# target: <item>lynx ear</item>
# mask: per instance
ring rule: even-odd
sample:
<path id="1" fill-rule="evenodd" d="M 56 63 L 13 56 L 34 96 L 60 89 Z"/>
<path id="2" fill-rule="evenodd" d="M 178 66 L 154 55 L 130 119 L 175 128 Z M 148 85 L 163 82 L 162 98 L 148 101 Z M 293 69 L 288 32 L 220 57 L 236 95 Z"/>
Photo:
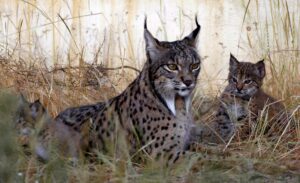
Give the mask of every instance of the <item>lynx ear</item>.
<path id="1" fill-rule="evenodd" d="M 22 93 L 21 93 L 19 97 L 19 105 L 29 104 L 29 103 L 26 99 Z"/>
<path id="2" fill-rule="evenodd" d="M 230 53 L 230 60 L 229 69 L 231 72 L 237 69 L 238 65 L 239 65 L 239 61 Z"/>
<path id="3" fill-rule="evenodd" d="M 147 19 L 145 16 L 144 27 L 144 35 L 146 47 L 146 51 L 147 55 L 148 56 L 150 61 L 155 59 L 158 58 L 161 53 L 165 48 L 164 48 L 161 46 L 159 41 L 154 37 L 152 35 L 148 30 L 147 27 Z"/>
<path id="4" fill-rule="evenodd" d="M 266 74 L 265 68 L 264 59 L 260 61 L 259 61 L 255 64 L 256 68 L 256 72 L 257 74 L 260 78 L 264 78 L 265 76 L 265 72 Z"/>
<path id="5" fill-rule="evenodd" d="M 39 104 L 41 104 L 40 100 L 38 99 L 34 101 L 34 103 Z"/>
<path id="6" fill-rule="evenodd" d="M 45 110 L 42 104 L 41 104 L 39 99 L 35 100 L 30 106 L 30 111 L 31 115 L 34 119 L 38 117 L 39 114 L 40 116 L 40 113 L 45 111 Z"/>
<path id="7" fill-rule="evenodd" d="M 197 16 L 195 17 L 196 27 L 197 25 L 196 29 L 193 30 L 192 33 L 191 33 L 183 39 L 187 44 L 193 47 L 196 47 L 197 40 L 199 32 L 201 28 L 201 27 L 198 22 L 197 20 Z"/>

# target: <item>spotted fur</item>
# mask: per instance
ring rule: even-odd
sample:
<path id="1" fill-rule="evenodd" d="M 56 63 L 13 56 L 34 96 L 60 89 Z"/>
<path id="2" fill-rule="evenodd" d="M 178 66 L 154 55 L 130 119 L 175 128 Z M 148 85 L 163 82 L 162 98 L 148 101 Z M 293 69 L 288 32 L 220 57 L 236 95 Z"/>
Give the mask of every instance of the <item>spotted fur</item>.
<path id="1" fill-rule="evenodd" d="M 200 28 L 196 19 L 197 28 L 189 35 L 183 39 L 172 42 L 160 41 L 153 37 L 147 28 L 145 19 L 144 33 L 146 48 L 147 60 L 139 76 L 119 95 L 107 101 L 90 105 L 70 108 L 65 110 L 56 117 L 54 121 L 65 125 L 81 134 L 82 126 L 86 123 L 91 123 L 89 134 L 86 138 L 87 145 L 80 146 L 90 153 L 94 149 L 104 152 L 116 152 L 117 150 L 112 150 L 110 144 L 115 144 L 119 139 L 124 137 L 130 150 L 130 155 L 135 154 L 142 146 L 145 152 L 152 158 L 165 157 L 169 161 L 174 162 L 184 153 L 188 146 L 190 134 L 190 128 L 193 124 L 192 115 L 190 111 L 192 92 L 196 85 L 201 63 L 200 58 L 196 49 L 196 41 Z M 176 108 L 177 100 L 183 103 L 181 111 Z"/>
<path id="2" fill-rule="evenodd" d="M 211 123 L 204 125 L 200 131 L 201 141 L 221 143 L 227 143 L 235 134 L 243 139 L 248 138 L 251 132 L 256 126 L 260 118 L 265 119 L 266 117 L 261 116 L 262 111 L 267 114 L 268 128 L 274 128 L 274 130 L 270 130 L 270 132 L 274 132 L 275 128 L 283 129 L 288 119 L 285 108 L 282 103 L 276 100 L 264 92 L 262 89 L 263 80 L 265 76 L 265 65 L 263 60 L 260 61 L 254 64 L 249 62 L 239 62 L 232 54 L 230 57 L 230 65 L 228 79 L 228 83 L 220 98 L 219 107 Z"/>

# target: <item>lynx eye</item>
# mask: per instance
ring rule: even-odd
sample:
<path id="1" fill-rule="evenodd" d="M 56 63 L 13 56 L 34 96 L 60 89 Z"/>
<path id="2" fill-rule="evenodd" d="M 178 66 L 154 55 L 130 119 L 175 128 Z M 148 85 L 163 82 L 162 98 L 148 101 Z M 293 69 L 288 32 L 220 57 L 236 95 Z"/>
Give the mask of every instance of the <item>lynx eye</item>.
<path id="1" fill-rule="evenodd" d="M 245 84 L 249 84 L 252 83 L 252 80 L 249 79 L 244 81 Z"/>
<path id="2" fill-rule="evenodd" d="M 233 77 L 232 76 L 232 81 L 235 83 L 237 83 L 237 79 Z"/>
<path id="3" fill-rule="evenodd" d="M 168 70 L 173 71 L 174 71 L 178 70 L 178 68 L 176 64 L 170 64 L 166 65 Z"/>
<path id="4" fill-rule="evenodd" d="M 190 67 L 191 70 L 198 70 L 200 67 L 200 63 L 193 63 L 195 64 L 191 64 Z"/>

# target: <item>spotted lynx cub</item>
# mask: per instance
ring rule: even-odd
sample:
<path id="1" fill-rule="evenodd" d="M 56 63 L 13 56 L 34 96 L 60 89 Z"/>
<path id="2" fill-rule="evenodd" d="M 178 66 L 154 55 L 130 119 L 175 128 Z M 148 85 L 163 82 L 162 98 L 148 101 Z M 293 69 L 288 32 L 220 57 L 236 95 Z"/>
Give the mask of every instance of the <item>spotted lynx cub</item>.
<path id="1" fill-rule="evenodd" d="M 50 150 L 55 150 L 52 148 L 58 148 L 61 152 L 67 156 L 75 157 L 79 156 L 78 148 L 79 146 L 78 142 L 80 141 L 78 134 L 70 130 L 61 124 L 55 123 L 38 99 L 32 103 L 27 101 L 23 95 L 21 94 L 18 107 L 17 112 L 15 116 L 15 128 L 17 132 L 17 136 L 19 144 L 23 147 L 26 154 L 33 154 L 37 156 L 41 161 L 46 162 L 49 158 Z M 53 143 L 59 142 L 52 147 Z M 84 135 L 85 134 L 81 134 L 80 137 Z"/>
<path id="2" fill-rule="evenodd" d="M 34 148 L 37 152 L 43 144 L 37 143 L 43 141 L 40 138 L 46 124 L 51 122 L 51 119 L 47 112 L 40 102 L 41 101 L 37 100 L 32 103 L 28 102 L 23 95 L 21 95 L 19 101 L 15 122 L 15 128 L 17 132 L 18 136 L 18 142 L 23 146 L 26 153 L 30 153 L 31 154 Z M 40 156 L 43 160 L 45 158 L 44 153 Z"/>
<path id="3" fill-rule="evenodd" d="M 284 125 L 287 119 L 284 106 L 273 98 L 265 93 L 261 88 L 265 74 L 265 65 L 263 60 L 260 61 L 254 64 L 249 62 L 240 62 L 232 55 L 230 55 L 230 63 L 228 79 L 228 84 L 222 94 L 221 94 L 219 107 L 214 117 L 213 121 L 206 126 L 201 131 L 201 141 L 208 142 L 224 143 L 228 142 L 233 135 L 236 134 L 243 138 L 247 138 L 251 131 L 252 127 L 254 127 L 263 110 L 265 110 L 263 114 L 268 114 L 265 117 L 269 123 L 267 128 L 275 127 L 274 124 L 278 124 L 277 129 L 280 125 Z"/>
<path id="4" fill-rule="evenodd" d="M 112 146 L 119 138 L 124 138 L 128 144 L 131 155 L 137 152 L 137 150 L 144 146 L 144 151 L 153 158 L 165 157 L 170 161 L 176 161 L 184 152 L 188 146 L 190 131 L 190 127 L 193 123 L 192 116 L 190 112 L 192 92 L 196 85 L 198 75 L 200 71 L 200 58 L 196 49 L 196 41 L 200 28 L 196 19 L 197 28 L 189 35 L 181 40 L 170 42 L 160 41 L 153 37 L 147 28 L 145 19 L 144 32 L 147 60 L 140 74 L 120 95 L 113 98 L 104 103 L 98 103 L 90 105 L 71 108 L 67 109 L 58 115 L 55 120 L 58 123 L 63 124 L 76 132 L 81 133 L 83 125 L 87 123 L 91 124 L 88 137 L 81 139 L 81 147 L 84 151 L 91 152 L 96 149 L 106 152 L 117 152 Z M 181 100 L 184 104 L 184 110 L 176 110 L 176 100 Z"/>

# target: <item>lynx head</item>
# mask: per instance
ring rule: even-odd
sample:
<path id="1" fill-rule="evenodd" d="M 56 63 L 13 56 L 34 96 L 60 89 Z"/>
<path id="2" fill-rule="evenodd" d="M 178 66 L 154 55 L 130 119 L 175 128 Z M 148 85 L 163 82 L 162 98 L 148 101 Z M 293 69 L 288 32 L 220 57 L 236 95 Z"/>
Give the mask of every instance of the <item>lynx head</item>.
<path id="1" fill-rule="evenodd" d="M 254 64 L 249 62 L 239 62 L 231 53 L 230 58 L 230 62 L 229 73 L 228 78 L 229 84 L 226 89 L 228 93 L 229 92 L 234 95 L 248 100 L 255 95 L 262 85 L 263 81 L 263 79 L 265 76 L 265 67 L 264 60 L 258 61 L 258 62 Z"/>
<path id="2" fill-rule="evenodd" d="M 23 95 L 21 95 L 19 101 L 18 111 L 17 112 L 15 122 L 15 127 L 19 136 L 18 137 L 19 142 L 20 141 L 21 145 L 26 146 L 29 144 L 29 139 L 33 134 L 33 133 L 38 127 L 39 123 L 42 123 L 48 116 L 47 112 L 39 100 L 34 101 L 36 102 L 31 103 L 26 100 Z"/>
<path id="3" fill-rule="evenodd" d="M 192 91 L 195 87 L 197 81 L 197 77 L 200 71 L 200 65 L 201 63 L 200 58 L 197 52 L 196 45 L 198 34 L 200 30 L 200 26 L 196 20 L 196 24 L 197 26 L 195 30 L 187 36 L 181 40 L 174 41 L 172 42 L 160 41 L 153 37 L 147 28 L 146 20 L 145 19 L 144 34 L 146 45 L 147 62 L 149 70 L 149 76 L 155 90 L 161 95 L 164 100 L 169 100 L 173 99 L 177 95 L 183 97 L 188 97 Z"/>

